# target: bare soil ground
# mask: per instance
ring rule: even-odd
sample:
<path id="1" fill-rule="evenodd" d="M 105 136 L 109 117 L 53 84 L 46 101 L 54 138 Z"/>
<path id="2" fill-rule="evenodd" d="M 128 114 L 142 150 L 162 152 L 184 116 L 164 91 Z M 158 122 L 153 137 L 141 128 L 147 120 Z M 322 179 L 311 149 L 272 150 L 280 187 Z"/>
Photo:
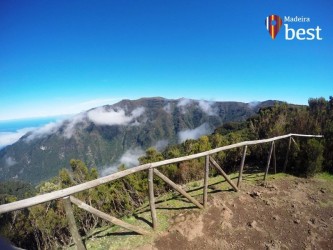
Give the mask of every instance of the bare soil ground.
<path id="1" fill-rule="evenodd" d="M 196 209 L 178 210 L 169 220 L 170 225 L 166 232 L 162 232 L 156 235 L 150 244 L 139 247 L 140 250 L 153 249 L 163 250 L 168 249 L 308 249 L 333 249 L 333 181 L 321 178 L 303 179 L 290 176 L 270 178 L 266 185 L 261 182 L 242 182 L 241 191 L 237 193 L 232 191 L 219 191 L 217 187 L 211 186 L 211 193 L 208 198 L 209 205 L 203 210 Z"/>

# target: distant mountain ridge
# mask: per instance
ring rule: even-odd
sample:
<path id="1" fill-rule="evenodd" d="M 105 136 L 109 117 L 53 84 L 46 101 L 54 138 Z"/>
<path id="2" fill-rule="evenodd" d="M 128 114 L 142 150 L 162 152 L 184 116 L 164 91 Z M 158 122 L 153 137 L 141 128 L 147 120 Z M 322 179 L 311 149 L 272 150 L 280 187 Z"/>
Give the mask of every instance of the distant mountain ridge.
<path id="1" fill-rule="evenodd" d="M 217 127 L 226 122 L 245 120 L 256 113 L 262 107 L 272 106 L 276 101 L 269 101 L 253 103 L 229 102 L 216 102 L 181 98 L 176 100 L 172 100 L 158 97 L 133 100 L 123 100 L 113 105 L 108 105 L 92 109 L 81 113 L 61 122 L 53 122 L 26 134 L 17 142 L 5 148 L 0 151 L 0 180 L 15 179 L 21 179 L 35 184 L 57 175 L 60 168 L 69 166 L 69 160 L 73 158 L 82 160 L 90 167 L 97 166 L 100 170 L 107 169 L 110 173 L 113 169 L 109 166 L 117 166 L 117 164 L 124 163 L 128 166 L 137 164 L 136 158 L 144 153 L 148 147 L 153 146 L 161 149 L 169 144 L 174 144 L 189 139 L 196 139 L 202 135 L 211 133 Z"/>

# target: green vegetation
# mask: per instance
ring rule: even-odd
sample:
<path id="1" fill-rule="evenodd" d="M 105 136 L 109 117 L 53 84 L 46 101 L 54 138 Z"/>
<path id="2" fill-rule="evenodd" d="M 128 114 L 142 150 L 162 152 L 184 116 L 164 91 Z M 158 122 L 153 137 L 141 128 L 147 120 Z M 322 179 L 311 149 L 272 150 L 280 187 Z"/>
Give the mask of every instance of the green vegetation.
<path id="1" fill-rule="evenodd" d="M 82 120 L 78 117 L 63 123 L 57 130 L 52 133 L 38 136 L 31 140 L 27 140 L 28 134 L 16 143 L 10 146 L 0 150 L 0 181 L 17 177 L 35 185 L 56 176 L 61 168 L 70 168 L 69 163 L 70 159 L 78 159 L 84 162 L 90 168 L 114 165 L 126 151 L 137 147 L 146 149 L 162 140 L 167 140 L 171 144 L 176 144 L 179 140 L 178 136 L 180 131 L 197 128 L 204 123 L 213 129 L 228 121 L 243 121 L 255 114 L 255 110 L 245 103 L 231 102 L 214 102 L 211 107 L 215 115 L 211 115 L 201 108 L 198 101 L 190 101 L 184 106 L 179 106 L 179 100 L 170 100 L 162 98 L 146 98 L 137 100 L 125 100 L 110 106 L 105 106 L 105 110 L 123 110 L 128 117 L 134 109 L 144 108 L 145 112 L 132 123 L 108 126 L 96 124 L 87 118 L 87 113 L 82 113 Z M 15 163 L 8 168 L 8 159 Z M 274 105 L 271 100 L 264 105 Z"/>
<path id="2" fill-rule="evenodd" d="M 333 178 L 328 174 L 317 175 L 322 171 L 333 172 L 333 97 L 327 101 L 323 98 L 309 100 L 309 107 L 301 106 L 291 106 L 284 103 L 277 104 L 273 107 L 261 109 L 258 115 L 249 119 L 245 122 L 226 124 L 219 128 L 211 135 L 201 137 L 197 140 L 188 140 L 178 145 L 170 146 L 162 152 L 150 147 L 144 156 L 139 159 L 141 164 L 188 155 L 247 140 L 261 139 L 291 133 L 316 134 L 323 134 L 325 139 L 301 138 L 295 138 L 296 142 L 292 144 L 287 167 L 287 172 L 300 176 L 309 177 L 316 175 L 324 179 Z M 0 235 L 10 239 L 15 245 L 29 249 L 56 248 L 70 245 L 71 239 L 65 214 L 61 201 L 54 201 L 11 213 L 0 215 Z M 141 223 L 136 219 L 139 215 L 144 219 L 150 221 L 147 198 L 148 194 L 147 172 L 139 172 L 126 177 L 77 194 L 76 197 L 99 210 L 119 218 L 124 217 L 132 223 Z M 191 195 L 200 197 L 203 174 L 204 158 L 164 166 L 159 170 L 175 182 L 181 185 L 189 185 L 185 188 L 190 190 Z M 72 170 L 61 169 L 58 176 L 37 186 L 38 194 L 60 189 L 98 178 L 97 168 L 89 168 L 80 160 L 71 159 L 70 164 Z M 100 243 L 97 235 L 115 235 L 118 231 L 118 227 L 111 227 L 105 222 L 77 207 L 73 206 L 78 227 L 81 235 L 88 238 L 92 248 L 105 248 L 109 243 Z M 265 166 L 270 145 L 261 144 L 248 147 L 246 162 L 246 171 L 254 173 L 249 179 L 256 180 Z M 215 154 L 214 159 L 229 173 L 237 172 L 242 155 L 242 149 L 238 148 Z M 154 182 L 155 194 L 166 207 L 177 207 L 182 200 L 177 198 L 177 194 L 170 192 L 170 187 L 156 176 Z M 276 142 L 276 159 L 278 172 L 282 172 L 289 140 L 281 140 Z M 11 202 L 17 199 L 8 183 L 8 187 L 2 187 L 3 202 Z M 166 219 L 158 211 L 159 220 L 161 224 L 158 230 L 162 230 L 167 226 Z M 216 173 L 212 168 L 210 182 L 215 180 Z M 281 178 L 285 175 L 280 174 L 274 177 Z M 126 167 L 121 165 L 118 170 L 122 170 Z M 237 174 L 230 177 L 235 178 Z"/>
<path id="3" fill-rule="evenodd" d="M 316 174 L 316 175 L 315 177 L 319 179 L 322 179 L 328 181 L 333 181 L 333 175 L 327 172 L 324 172 L 320 173 Z"/>

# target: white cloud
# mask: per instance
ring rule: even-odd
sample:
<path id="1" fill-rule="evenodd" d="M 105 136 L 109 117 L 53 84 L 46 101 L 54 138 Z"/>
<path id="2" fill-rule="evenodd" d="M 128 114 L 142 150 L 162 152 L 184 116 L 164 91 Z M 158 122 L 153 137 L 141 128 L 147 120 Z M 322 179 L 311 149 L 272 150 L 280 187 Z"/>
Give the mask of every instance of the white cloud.
<path id="1" fill-rule="evenodd" d="M 107 111 L 104 106 L 99 108 L 95 109 L 88 112 L 88 118 L 93 122 L 98 125 L 126 125 L 128 124 L 143 114 L 145 110 L 142 106 L 133 110 L 129 116 L 126 116 L 125 111 L 121 109 Z"/>
<path id="2" fill-rule="evenodd" d="M 252 109 L 256 108 L 260 103 L 259 101 L 253 101 L 249 103 L 248 102 L 248 107 Z"/>
<path id="3" fill-rule="evenodd" d="M 191 129 L 186 130 L 179 132 L 178 136 L 179 138 L 179 142 L 183 142 L 187 140 L 188 139 L 197 139 L 203 135 L 210 134 L 212 131 L 208 124 L 206 123 L 203 124 L 196 128 L 191 130 Z"/>
<path id="4" fill-rule="evenodd" d="M 86 116 L 85 117 L 85 113 L 81 113 L 79 114 L 74 116 L 70 119 L 67 120 L 68 123 L 67 123 L 63 133 L 64 137 L 68 139 L 71 138 L 75 131 L 75 126 L 79 123 L 83 122 Z"/>
<path id="5" fill-rule="evenodd" d="M 120 160 L 120 164 L 124 164 L 127 167 L 133 167 L 139 165 L 139 163 L 138 158 L 144 155 L 145 153 L 142 149 L 137 147 L 137 148 L 130 149 L 125 152 L 121 157 Z"/>
<path id="6" fill-rule="evenodd" d="M 186 106 L 194 101 L 190 100 L 192 99 L 182 98 L 178 101 L 177 106 L 178 107 L 182 107 Z"/>
<path id="7" fill-rule="evenodd" d="M 76 115 L 65 120 L 57 120 L 59 121 L 49 123 L 39 128 L 32 130 L 28 136 L 25 140 L 28 142 L 35 139 L 42 138 L 49 135 L 56 133 L 59 131 L 60 127 L 64 126 L 63 136 L 68 139 L 71 138 L 75 131 L 75 125 L 79 123 L 84 122 L 85 116 L 86 118 L 85 113 L 81 113 L 77 115 Z"/>
<path id="8" fill-rule="evenodd" d="M 16 142 L 24 135 L 28 132 L 33 130 L 35 128 L 23 128 L 25 129 L 20 129 L 15 132 L 0 132 L 0 149 L 7 146 L 12 144 Z"/>
<path id="9" fill-rule="evenodd" d="M 179 107 L 182 114 L 185 114 L 186 112 L 186 107 L 192 103 L 193 103 L 193 100 L 185 98 L 182 98 L 178 101 L 177 106 L 178 107 Z"/>
<path id="10" fill-rule="evenodd" d="M 144 155 L 145 153 L 141 148 L 137 147 L 137 148 L 128 149 L 120 158 L 118 162 L 116 164 L 109 166 L 104 166 L 102 171 L 101 172 L 101 176 L 105 176 L 116 172 L 118 171 L 118 167 L 122 164 L 123 164 L 128 168 L 134 167 L 139 165 L 139 163 L 138 158 Z"/>
<path id="11" fill-rule="evenodd" d="M 52 122 L 45 125 L 32 131 L 31 132 L 25 140 L 28 142 L 37 138 L 42 138 L 53 133 L 57 132 L 63 123 L 63 121 L 58 121 L 56 122 Z"/>
<path id="12" fill-rule="evenodd" d="M 110 166 L 104 166 L 102 170 L 100 171 L 100 175 L 101 177 L 109 175 L 118 171 L 118 166 L 120 165 L 114 165 Z"/>
<path id="13" fill-rule="evenodd" d="M 10 157 L 6 157 L 5 162 L 6 166 L 9 167 L 10 167 L 16 164 L 17 163 L 14 158 Z"/>
<path id="14" fill-rule="evenodd" d="M 199 102 L 199 106 L 202 110 L 202 111 L 211 116 L 213 116 L 217 115 L 217 110 L 213 108 L 214 102 L 204 101 L 206 100 L 200 100 Z"/>
<path id="15" fill-rule="evenodd" d="M 137 108 L 132 111 L 129 116 L 126 116 L 125 112 L 123 109 L 107 111 L 104 106 L 90 111 L 86 114 L 87 113 L 81 113 L 70 118 L 65 120 L 61 120 L 54 122 L 49 123 L 39 128 L 29 130 L 30 133 L 25 140 L 28 142 L 35 139 L 42 138 L 49 135 L 59 132 L 60 127 L 64 126 L 63 136 L 68 139 L 72 137 L 75 132 L 76 126 L 78 124 L 87 122 L 87 117 L 93 122 L 98 125 L 126 125 L 132 122 L 132 125 L 137 125 L 141 124 L 135 119 L 141 116 L 144 112 L 144 108 L 142 107 Z M 3 138 L 5 144 L 8 139 L 9 135 L 5 134 Z M 1 133 L 0 135 L 0 148 L 1 146 Z"/>
<path id="16" fill-rule="evenodd" d="M 158 151 L 162 151 L 163 150 L 168 146 L 169 142 L 168 140 L 160 140 L 158 141 L 157 141 L 155 145 L 153 147 L 157 149 Z"/>
<path id="17" fill-rule="evenodd" d="M 170 114 L 171 112 L 171 104 L 169 103 L 163 107 L 163 110 Z"/>

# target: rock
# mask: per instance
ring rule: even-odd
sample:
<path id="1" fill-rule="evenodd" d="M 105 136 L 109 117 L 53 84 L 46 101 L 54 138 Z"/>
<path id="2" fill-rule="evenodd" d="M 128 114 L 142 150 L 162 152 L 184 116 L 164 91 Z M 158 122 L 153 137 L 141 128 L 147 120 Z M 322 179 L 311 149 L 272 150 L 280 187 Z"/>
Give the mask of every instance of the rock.
<path id="1" fill-rule="evenodd" d="M 310 221 L 312 224 L 316 224 L 316 218 L 311 218 Z"/>
<path id="2" fill-rule="evenodd" d="M 323 188 L 321 188 L 320 191 L 322 193 L 326 193 L 326 190 Z"/>
<path id="3" fill-rule="evenodd" d="M 278 215 L 274 215 L 273 218 L 273 220 L 279 220 L 279 216 Z"/>
<path id="4" fill-rule="evenodd" d="M 268 250 L 280 250 L 281 248 L 281 241 L 275 240 L 271 240 L 271 241 L 267 243 L 266 241 L 265 246 L 265 248 Z"/>
<path id="5" fill-rule="evenodd" d="M 257 225 L 257 223 L 254 219 L 252 222 L 248 222 L 247 225 L 250 227 L 255 228 Z"/>
<path id="6" fill-rule="evenodd" d="M 293 221 L 295 224 L 299 224 L 301 222 L 299 221 L 301 220 L 297 219 Z"/>
<path id="7" fill-rule="evenodd" d="M 250 196 L 254 198 L 262 196 L 260 195 L 262 194 L 258 191 L 252 191 L 254 192 L 250 193 Z"/>

